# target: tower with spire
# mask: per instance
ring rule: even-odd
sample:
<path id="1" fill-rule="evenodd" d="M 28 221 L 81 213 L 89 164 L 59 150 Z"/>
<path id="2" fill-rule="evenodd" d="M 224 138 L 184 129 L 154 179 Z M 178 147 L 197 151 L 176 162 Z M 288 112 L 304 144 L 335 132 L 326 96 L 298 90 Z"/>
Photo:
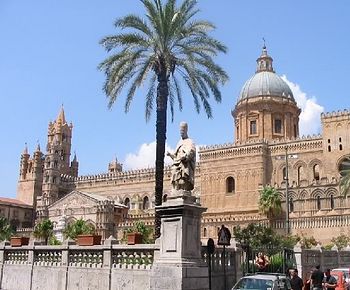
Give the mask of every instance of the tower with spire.
<path id="1" fill-rule="evenodd" d="M 21 154 L 20 169 L 20 174 L 17 191 L 17 198 L 22 201 L 28 204 L 33 205 L 35 209 L 45 207 L 51 204 L 64 195 L 69 192 L 70 188 L 62 180 L 62 176 L 67 176 L 78 177 L 78 163 L 76 154 L 70 163 L 71 149 L 72 131 L 73 127 L 72 123 L 68 124 L 66 120 L 63 105 L 55 121 L 48 124 L 48 137 L 45 156 L 41 151 L 39 143 L 31 159 L 26 143 L 23 153 Z"/>
<path id="2" fill-rule="evenodd" d="M 40 145 L 38 144 L 36 149 L 34 152 L 32 158 L 28 152 L 28 147 L 26 143 L 23 153 L 21 154 L 20 167 L 20 174 L 18 183 L 17 188 L 17 199 L 27 204 L 32 205 L 36 208 L 36 201 L 37 197 L 41 195 L 42 186 L 43 178 L 43 154 L 40 149 Z"/>

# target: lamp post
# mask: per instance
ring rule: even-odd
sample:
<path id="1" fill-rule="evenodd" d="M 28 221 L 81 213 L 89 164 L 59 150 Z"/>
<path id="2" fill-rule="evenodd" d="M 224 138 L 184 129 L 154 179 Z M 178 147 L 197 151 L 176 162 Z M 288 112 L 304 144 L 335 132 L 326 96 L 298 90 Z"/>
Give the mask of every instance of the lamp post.
<path id="1" fill-rule="evenodd" d="M 275 157 L 276 160 L 284 160 L 286 164 L 285 171 L 285 176 L 283 176 L 283 178 L 286 182 L 286 186 L 285 190 L 286 196 L 286 218 L 285 222 L 286 232 L 287 236 L 290 232 L 290 228 L 289 213 L 289 177 L 288 160 L 291 159 L 296 159 L 298 158 L 298 154 L 294 154 L 288 153 L 288 148 L 286 144 L 285 149 L 285 154 L 276 156 Z"/>
<path id="2" fill-rule="evenodd" d="M 286 235 L 289 235 L 290 231 L 289 214 L 289 183 L 288 160 L 288 150 L 286 145 L 285 149 L 285 153 L 286 171 L 286 178 L 285 176 L 286 182 L 286 192 L 285 190 L 286 196 Z"/>

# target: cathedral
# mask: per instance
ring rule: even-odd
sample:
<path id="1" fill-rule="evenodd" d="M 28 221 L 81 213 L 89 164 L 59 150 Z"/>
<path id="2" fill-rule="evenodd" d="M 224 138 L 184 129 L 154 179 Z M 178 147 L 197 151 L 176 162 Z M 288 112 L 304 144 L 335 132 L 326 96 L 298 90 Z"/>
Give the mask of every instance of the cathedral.
<path id="1" fill-rule="evenodd" d="M 312 236 L 322 243 L 328 243 L 333 236 L 323 234 L 332 232 L 334 237 L 343 234 L 350 235 L 350 201 L 339 193 L 340 171 L 349 167 L 347 160 L 350 150 L 350 114 L 347 110 L 321 114 L 322 134 L 317 136 L 299 137 L 299 116 L 301 111 L 298 107 L 290 88 L 274 71 L 273 60 L 264 46 L 254 74 L 243 86 L 232 110 L 234 137 L 233 143 L 213 145 L 199 148 L 199 161 L 196 168 L 196 181 L 193 193 L 207 210 L 202 217 L 202 239 L 216 238 L 218 229 L 224 223 L 230 230 L 236 225 L 245 225 L 251 222 L 269 224 L 279 232 Z M 71 145 L 73 125 L 67 123 L 63 107 L 56 120 L 49 124 L 47 145 L 44 154 L 39 146 L 31 156 L 26 147 L 21 156 L 20 167 L 20 176 L 17 189 L 17 200 L 34 207 L 37 220 L 48 217 L 58 225 L 63 221 L 67 223 L 81 217 L 89 221 L 104 238 L 112 234 L 118 238 L 122 237 L 124 229 L 131 226 L 135 220 L 141 220 L 150 225 L 154 222 L 154 195 L 155 169 L 147 169 L 124 171 L 118 160 L 112 161 L 104 173 L 96 175 L 79 176 L 78 171 L 79 164 L 76 157 L 71 158 Z M 259 212 L 258 204 L 261 190 L 265 185 L 272 185 L 279 193 L 282 201 L 283 213 L 271 220 Z M 164 199 L 170 192 L 170 168 L 165 168 L 164 177 Z"/>

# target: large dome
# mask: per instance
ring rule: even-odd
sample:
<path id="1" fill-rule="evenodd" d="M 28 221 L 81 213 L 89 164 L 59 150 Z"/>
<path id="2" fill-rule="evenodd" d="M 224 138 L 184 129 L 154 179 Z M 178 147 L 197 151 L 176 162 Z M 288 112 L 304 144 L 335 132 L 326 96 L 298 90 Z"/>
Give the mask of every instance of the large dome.
<path id="1" fill-rule="evenodd" d="M 295 102 L 292 92 L 290 88 L 286 82 L 274 72 L 272 64 L 273 60 L 267 53 L 266 47 L 264 45 L 263 49 L 262 54 L 257 60 L 257 68 L 256 72 L 244 85 L 239 95 L 238 102 L 242 100 L 260 96 L 282 97 L 283 98 L 289 99 Z"/>
<path id="2" fill-rule="evenodd" d="M 242 88 L 239 96 L 238 101 L 254 97 L 261 96 L 275 96 L 287 98 L 295 101 L 291 90 L 287 83 L 283 79 L 273 72 L 269 71 L 261 71 L 252 76 L 249 80 L 248 79 Z"/>

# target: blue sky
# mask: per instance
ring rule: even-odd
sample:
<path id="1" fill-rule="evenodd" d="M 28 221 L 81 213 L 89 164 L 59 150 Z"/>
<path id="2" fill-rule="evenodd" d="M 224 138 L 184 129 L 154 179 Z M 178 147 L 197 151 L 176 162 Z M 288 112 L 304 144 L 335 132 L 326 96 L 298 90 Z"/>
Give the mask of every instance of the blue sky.
<path id="1" fill-rule="evenodd" d="M 115 156 L 128 168 L 152 165 L 155 134 L 155 114 L 147 124 L 144 118 L 144 101 L 142 93 L 136 95 L 129 114 L 123 112 L 124 98 L 122 94 L 112 110 L 107 110 L 107 101 L 102 90 L 104 75 L 97 70 L 97 65 L 108 55 L 98 43 L 102 37 L 116 32 L 113 24 L 116 18 L 129 13 L 143 14 L 140 2 L 136 0 L 73 1 L 65 0 L 45 0 L 25 1 L 1 0 L 0 5 L 0 33 L 1 37 L 0 54 L 0 121 L 3 127 L 0 149 L 2 155 L 0 161 L 0 196 L 15 197 L 19 168 L 19 159 L 26 141 L 31 154 L 35 148 L 38 141 L 45 150 L 48 121 L 56 119 L 62 103 L 68 120 L 74 123 L 72 151 L 76 151 L 80 166 L 80 174 L 94 174 L 106 172 L 108 164 Z M 186 94 L 185 109 L 181 112 L 176 111 L 174 122 L 168 122 L 167 143 L 173 149 L 179 137 L 177 124 L 184 119 L 189 123 L 189 135 L 200 145 L 219 144 L 233 141 L 233 122 L 230 112 L 244 83 L 255 71 L 255 61 L 261 51 L 263 37 L 265 37 L 269 54 L 274 58 L 274 68 L 279 75 L 284 75 L 291 85 L 301 105 L 306 111 L 302 131 L 307 134 L 319 132 L 319 112 L 330 111 L 348 108 L 349 66 L 350 43 L 349 38 L 350 16 L 350 2 L 346 0 L 332 1 L 277 0 L 273 1 L 231 0 L 200 0 L 198 6 L 201 11 L 199 17 L 213 21 L 217 27 L 213 35 L 227 45 L 230 51 L 225 55 L 221 55 L 216 59 L 228 72 L 231 80 L 222 88 L 223 100 L 221 104 L 212 103 L 214 119 L 208 120 L 204 113 L 196 115 L 190 95 Z"/>

